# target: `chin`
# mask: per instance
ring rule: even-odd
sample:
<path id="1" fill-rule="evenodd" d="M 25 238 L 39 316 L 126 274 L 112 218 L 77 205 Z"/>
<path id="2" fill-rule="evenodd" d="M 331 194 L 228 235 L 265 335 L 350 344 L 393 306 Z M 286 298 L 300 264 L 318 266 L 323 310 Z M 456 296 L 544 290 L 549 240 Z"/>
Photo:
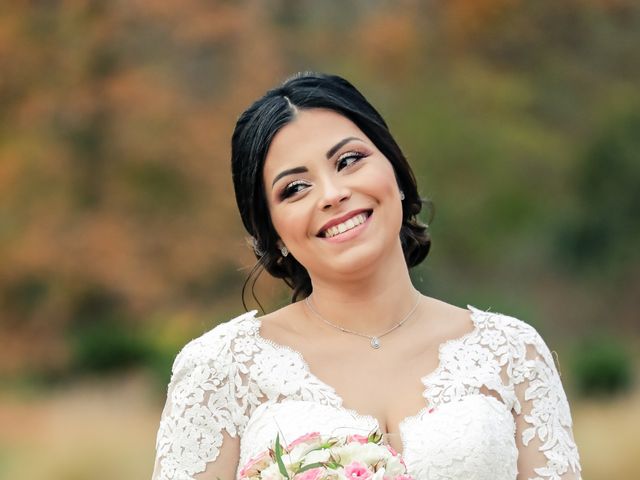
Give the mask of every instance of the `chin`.
<path id="1" fill-rule="evenodd" d="M 357 276 L 374 270 L 382 267 L 382 261 L 387 254 L 393 250 L 389 246 L 379 245 L 362 245 L 357 248 L 351 248 L 333 257 L 325 264 L 325 268 L 330 269 L 332 273 L 342 276 L 356 275 Z"/>

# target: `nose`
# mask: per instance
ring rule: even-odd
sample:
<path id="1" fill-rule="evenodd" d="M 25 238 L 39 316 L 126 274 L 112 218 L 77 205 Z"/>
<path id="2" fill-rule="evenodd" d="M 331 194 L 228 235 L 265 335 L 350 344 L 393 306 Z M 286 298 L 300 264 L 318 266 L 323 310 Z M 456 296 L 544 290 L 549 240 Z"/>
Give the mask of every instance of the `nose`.
<path id="1" fill-rule="evenodd" d="M 325 179 L 321 185 L 322 192 L 319 203 L 319 208 L 323 210 L 327 210 L 338 205 L 351 197 L 351 190 L 345 185 L 340 182 L 336 182 L 335 179 Z"/>

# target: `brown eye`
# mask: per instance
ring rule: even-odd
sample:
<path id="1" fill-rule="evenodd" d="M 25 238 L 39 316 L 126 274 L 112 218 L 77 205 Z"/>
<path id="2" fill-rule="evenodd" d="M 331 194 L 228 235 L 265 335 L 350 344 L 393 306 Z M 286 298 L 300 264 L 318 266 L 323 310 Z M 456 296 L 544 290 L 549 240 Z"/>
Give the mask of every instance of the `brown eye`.
<path id="1" fill-rule="evenodd" d="M 352 165 L 358 162 L 358 161 L 367 156 L 363 153 L 354 151 L 350 151 L 343 154 L 337 159 L 336 164 L 337 170 L 339 171 Z"/>
<path id="2" fill-rule="evenodd" d="M 301 180 L 295 180 L 284 187 L 280 194 L 280 199 L 283 200 L 292 196 L 301 191 L 310 184 L 308 182 Z"/>

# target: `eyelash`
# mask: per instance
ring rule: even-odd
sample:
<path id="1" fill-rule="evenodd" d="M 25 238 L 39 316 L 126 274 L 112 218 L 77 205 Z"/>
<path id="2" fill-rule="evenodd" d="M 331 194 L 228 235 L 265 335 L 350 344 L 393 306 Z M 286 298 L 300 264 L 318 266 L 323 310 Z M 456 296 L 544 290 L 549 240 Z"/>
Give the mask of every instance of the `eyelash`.
<path id="1" fill-rule="evenodd" d="M 336 160 L 335 164 L 338 171 L 340 171 L 353 165 L 363 158 L 369 155 L 356 151 L 348 151 L 339 156 Z M 310 186 L 309 182 L 302 180 L 294 180 L 284 187 L 279 196 L 280 200 L 284 200 L 301 191 L 295 188 L 301 185 L 304 186 Z M 352 160 L 345 165 L 341 166 L 344 162 L 344 161 L 350 159 Z"/>
<path id="2" fill-rule="evenodd" d="M 336 167 L 341 170 L 340 166 L 343 161 L 347 159 L 354 159 L 342 168 L 345 168 L 352 165 L 356 163 L 363 158 L 367 156 L 366 154 L 361 152 L 355 151 L 350 151 L 340 155 L 336 161 Z"/>
<path id="3" fill-rule="evenodd" d="M 288 198 L 296 193 L 297 193 L 301 190 L 296 190 L 297 185 L 304 185 L 308 187 L 309 183 L 303 180 L 295 180 L 284 187 L 280 194 L 280 199 L 283 200 Z"/>

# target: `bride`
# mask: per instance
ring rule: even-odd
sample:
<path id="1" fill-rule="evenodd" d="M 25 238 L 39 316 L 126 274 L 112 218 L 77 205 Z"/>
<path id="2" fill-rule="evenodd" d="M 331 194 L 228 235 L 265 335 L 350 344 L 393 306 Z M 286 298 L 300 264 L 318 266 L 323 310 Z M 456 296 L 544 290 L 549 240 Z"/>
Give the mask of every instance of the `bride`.
<path id="1" fill-rule="evenodd" d="M 277 434 L 288 441 L 310 432 L 340 436 L 379 430 L 396 451 L 401 452 L 410 474 L 417 479 L 579 479 L 580 467 L 567 400 L 548 348 L 532 327 L 512 317 L 468 307 L 460 308 L 420 294 L 411 283 L 409 269 L 424 260 L 431 244 L 426 228 L 416 218 L 422 207 L 413 172 L 380 115 L 350 83 L 339 77 L 313 73 L 296 75 L 255 102 L 239 117 L 232 141 L 232 170 L 237 202 L 244 225 L 252 237 L 259 266 L 292 287 L 293 303 L 259 318 L 254 310 L 220 325 L 189 343 L 177 356 L 158 433 L 154 479 L 235 479 L 245 463 L 268 448 Z"/>

